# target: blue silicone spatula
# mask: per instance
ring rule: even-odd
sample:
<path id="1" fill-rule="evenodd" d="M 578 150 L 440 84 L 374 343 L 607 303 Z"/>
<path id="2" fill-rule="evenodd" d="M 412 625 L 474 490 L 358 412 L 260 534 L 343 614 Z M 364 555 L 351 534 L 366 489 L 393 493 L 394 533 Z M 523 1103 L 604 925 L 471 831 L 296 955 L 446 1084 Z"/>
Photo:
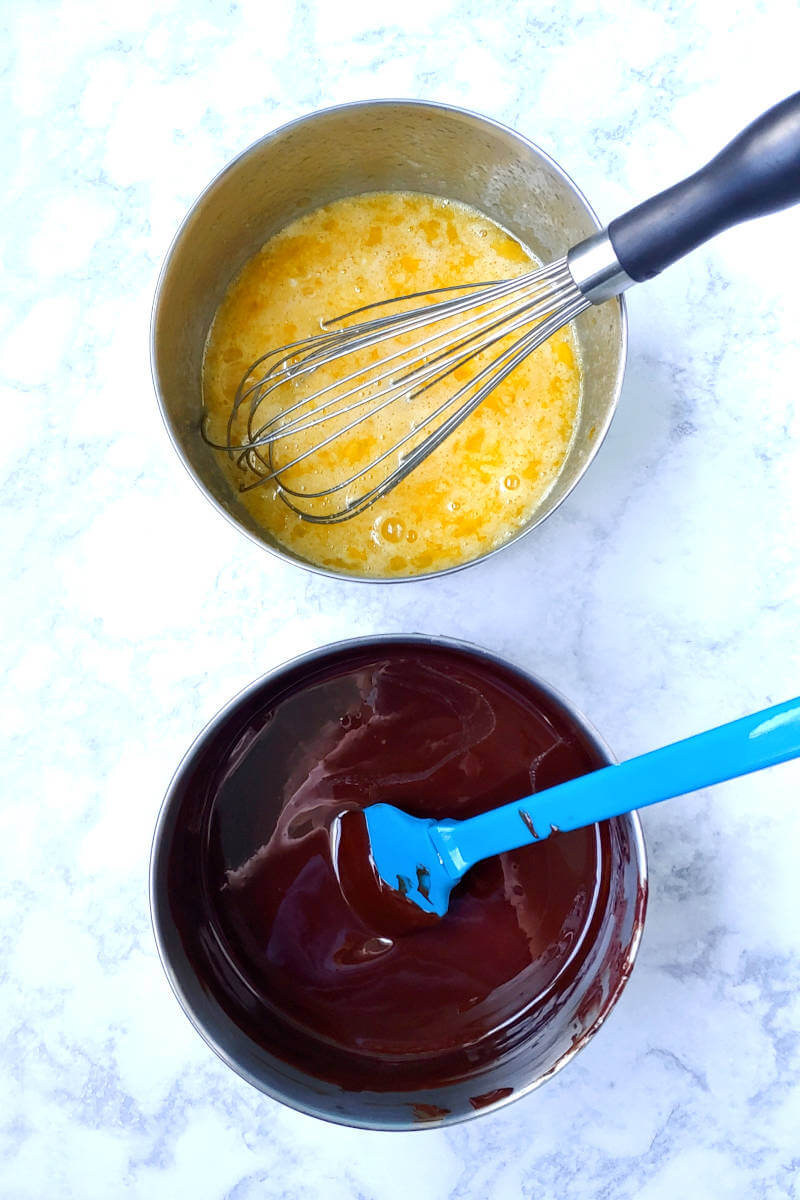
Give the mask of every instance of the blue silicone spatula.
<path id="1" fill-rule="evenodd" d="M 364 809 L 373 866 L 383 883 L 428 914 L 442 916 L 447 912 L 450 892 L 469 868 L 482 859 L 547 838 L 551 833 L 572 830 L 800 756 L 800 697 L 621 763 L 601 769 L 469 819 L 461 820 L 416 818 L 391 805 L 380 803 Z"/>

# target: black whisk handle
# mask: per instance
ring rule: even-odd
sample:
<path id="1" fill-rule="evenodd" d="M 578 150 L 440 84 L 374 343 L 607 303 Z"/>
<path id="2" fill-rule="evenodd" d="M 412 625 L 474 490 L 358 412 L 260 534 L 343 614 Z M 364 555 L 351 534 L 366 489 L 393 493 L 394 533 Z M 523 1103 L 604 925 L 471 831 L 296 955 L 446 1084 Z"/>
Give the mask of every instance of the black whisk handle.
<path id="1" fill-rule="evenodd" d="M 735 224 L 783 209 L 800 201 L 800 91 L 771 108 L 738 135 L 704 167 L 681 182 L 646 201 L 610 223 L 607 231 L 620 264 L 630 278 L 639 283 L 652 277 L 712 237 Z"/>

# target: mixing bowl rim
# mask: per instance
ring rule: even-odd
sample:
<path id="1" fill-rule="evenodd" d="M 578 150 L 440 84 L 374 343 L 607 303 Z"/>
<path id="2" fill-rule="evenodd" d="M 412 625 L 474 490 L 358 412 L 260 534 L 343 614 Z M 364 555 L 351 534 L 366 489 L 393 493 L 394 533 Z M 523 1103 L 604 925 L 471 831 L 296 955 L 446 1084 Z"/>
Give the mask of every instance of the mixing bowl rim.
<path id="1" fill-rule="evenodd" d="M 591 446 L 572 484 L 552 508 L 546 507 L 547 495 L 541 501 L 545 508 L 537 517 L 497 546 L 465 562 L 414 575 L 381 577 L 338 571 L 303 560 L 245 526 L 212 492 L 200 472 L 195 470 L 178 439 L 161 388 L 157 360 L 157 331 L 164 288 L 173 260 L 200 207 L 226 177 L 250 155 L 302 125 L 331 115 L 359 109 L 400 108 L 419 108 L 460 117 L 495 128 L 523 145 L 546 163 L 580 202 L 597 231 L 603 225 L 581 189 L 552 156 L 529 138 L 501 122 L 470 109 L 435 101 L 395 98 L 380 98 L 354 101 L 314 110 L 291 120 L 256 139 L 223 166 L 194 200 L 170 243 L 159 273 L 151 310 L 149 341 L 151 376 L 162 420 L 173 447 L 188 474 L 205 497 L 228 522 L 252 542 L 285 562 L 324 577 L 356 583 L 389 584 L 417 582 L 445 576 L 480 564 L 519 541 L 555 512 L 579 484 L 604 442 L 618 405 L 627 365 L 628 351 L 628 322 L 625 296 L 616 298 L 620 308 L 618 363 L 612 395 L 601 424 L 596 426 Z"/>

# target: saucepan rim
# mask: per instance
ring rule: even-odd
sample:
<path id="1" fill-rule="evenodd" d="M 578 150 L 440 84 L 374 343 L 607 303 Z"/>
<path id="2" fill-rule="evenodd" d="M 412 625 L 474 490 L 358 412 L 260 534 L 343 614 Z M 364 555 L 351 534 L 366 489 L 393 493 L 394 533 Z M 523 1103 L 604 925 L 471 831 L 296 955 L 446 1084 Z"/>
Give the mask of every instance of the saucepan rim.
<path id="1" fill-rule="evenodd" d="M 511 671 L 540 689 L 563 710 L 611 764 L 617 761 L 609 746 L 583 713 L 562 693 L 538 675 L 478 645 L 451 637 L 416 633 L 392 633 L 345 639 L 308 651 L 278 665 L 251 682 L 218 711 L 195 738 L 174 773 L 159 811 L 151 848 L 149 885 L 151 920 L 159 956 L 168 981 L 182 1009 L 198 1033 L 223 1062 L 258 1090 L 298 1111 L 347 1127 L 389 1131 L 408 1131 L 454 1124 L 493 1112 L 535 1090 L 563 1068 L 596 1033 L 614 1007 L 632 971 L 637 956 L 646 917 L 648 878 L 647 855 L 640 819 L 635 810 L 618 819 L 626 822 L 637 871 L 637 914 L 626 956 L 626 965 L 612 991 L 605 997 L 601 1010 L 581 1036 L 547 1071 L 514 1089 L 513 1093 L 481 1109 L 450 1113 L 431 1123 L 395 1120 L 391 1122 L 340 1116 L 330 1109 L 303 1104 L 267 1080 L 256 1075 L 227 1052 L 194 1009 L 180 971 L 172 959 L 165 930 L 169 925 L 167 887 L 164 879 L 167 842 L 165 838 L 182 779 L 192 767 L 197 756 L 224 721 L 253 695 L 285 674 L 339 653 L 389 644 L 439 646 L 463 652 Z M 188 965 L 184 974 L 196 978 Z"/>

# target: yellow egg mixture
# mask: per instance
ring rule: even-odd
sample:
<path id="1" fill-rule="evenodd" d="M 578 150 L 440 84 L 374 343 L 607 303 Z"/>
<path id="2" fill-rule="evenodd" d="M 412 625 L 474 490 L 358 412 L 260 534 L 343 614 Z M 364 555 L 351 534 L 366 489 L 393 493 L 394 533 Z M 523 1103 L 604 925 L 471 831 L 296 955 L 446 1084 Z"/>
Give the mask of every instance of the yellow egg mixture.
<path id="1" fill-rule="evenodd" d="M 575 341 L 569 327 L 557 334 L 520 364 L 434 453 L 387 495 L 365 511 L 339 524 L 323 525 L 306 522 L 285 506 L 274 481 L 243 492 L 242 499 L 256 521 L 284 546 L 311 563 L 339 571 L 375 577 L 398 577 L 425 573 L 469 561 L 500 545 L 526 524 L 554 482 L 568 450 L 578 414 L 581 380 Z M 301 218 L 280 231 L 248 262 L 229 288 L 212 325 L 204 360 L 203 387 L 209 440 L 224 443 L 234 396 L 247 366 L 267 351 L 320 331 L 322 320 L 387 297 L 475 281 L 490 281 L 516 276 L 538 265 L 527 249 L 484 215 L 460 203 L 415 193 L 372 193 L 336 201 Z M 344 478 L 409 427 L 402 403 L 389 406 L 371 420 L 370 432 L 351 431 L 296 470 L 290 485 L 313 492 L 329 484 L 329 473 Z M 220 455 L 235 487 L 257 478 L 234 456 Z M 454 392 L 489 359 L 459 367 L 442 386 Z M 233 443 L 245 437 L 245 404 L 231 426 Z M 280 461 L 308 445 L 317 432 L 298 435 Z"/>

